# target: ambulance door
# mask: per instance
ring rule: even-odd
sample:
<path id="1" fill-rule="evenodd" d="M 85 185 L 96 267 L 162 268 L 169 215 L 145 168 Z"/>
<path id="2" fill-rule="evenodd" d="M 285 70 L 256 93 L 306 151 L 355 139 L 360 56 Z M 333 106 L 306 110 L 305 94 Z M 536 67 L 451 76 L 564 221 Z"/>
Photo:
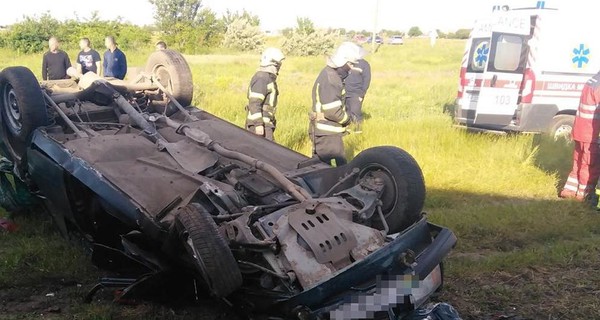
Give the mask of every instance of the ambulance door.
<path id="1" fill-rule="evenodd" d="M 518 104 L 521 85 L 526 67 L 529 50 L 527 43 L 530 37 L 531 29 L 531 17 L 527 15 L 502 15 L 497 19 L 492 28 L 489 58 L 483 78 L 477 105 L 474 124 L 478 127 L 493 129 L 502 129 L 510 124 Z"/>

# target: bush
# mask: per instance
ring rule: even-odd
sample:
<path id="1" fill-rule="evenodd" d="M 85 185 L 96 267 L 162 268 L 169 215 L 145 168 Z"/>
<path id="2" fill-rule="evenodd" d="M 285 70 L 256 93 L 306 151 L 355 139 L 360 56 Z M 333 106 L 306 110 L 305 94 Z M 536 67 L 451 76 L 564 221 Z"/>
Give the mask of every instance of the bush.
<path id="1" fill-rule="evenodd" d="M 319 30 L 315 29 L 313 23 L 307 18 L 297 18 L 298 25 L 296 29 L 286 32 L 285 37 L 286 38 L 283 44 L 283 50 L 287 55 L 306 56 L 312 56 L 324 54 L 333 48 L 340 37 L 339 32 L 337 31 L 333 31 Z"/>
<path id="2" fill-rule="evenodd" d="M 134 25 L 123 22 L 119 20 L 107 21 L 99 19 L 97 12 L 93 12 L 91 18 L 83 21 L 73 19 L 61 22 L 53 18 L 49 15 L 45 14 L 38 18 L 32 17 L 26 17 L 24 21 L 12 25 L 9 30 L 2 35 L 3 40 L 0 43 L 1 47 L 6 47 L 21 53 L 34 53 L 47 50 L 47 45 L 48 39 L 52 36 L 57 37 L 62 43 L 62 49 L 77 49 L 80 38 L 85 37 L 89 38 L 93 46 L 99 49 L 103 47 L 105 37 L 111 35 L 115 37 L 121 48 L 126 49 L 136 48 L 147 45 L 150 42 L 151 34 L 150 30 Z"/>
<path id="3" fill-rule="evenodd" d="M 225 47 L 243 51 L 257 51 L 261 49 L 264 43 L 264 36 L 259 27 L 257 26 L 253 26 L 249 20 L 245 18 L 238 18 L 230 22 L 227 28 L 222 44 Z"/>

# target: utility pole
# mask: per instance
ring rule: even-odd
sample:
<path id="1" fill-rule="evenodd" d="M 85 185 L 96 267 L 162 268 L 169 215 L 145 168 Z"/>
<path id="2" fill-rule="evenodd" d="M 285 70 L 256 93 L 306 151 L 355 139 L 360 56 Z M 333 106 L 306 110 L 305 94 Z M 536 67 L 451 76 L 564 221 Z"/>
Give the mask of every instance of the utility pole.
<path id="1" fill-rule="evenodd" d="M 373 53 L 375 52 L 376 38 L 377 27 L 379 7 L 380 0 L 376 0 L 375 3 L 374 23 L 373 28 L 371 40 L 372 49 L 371 52 Z"/>

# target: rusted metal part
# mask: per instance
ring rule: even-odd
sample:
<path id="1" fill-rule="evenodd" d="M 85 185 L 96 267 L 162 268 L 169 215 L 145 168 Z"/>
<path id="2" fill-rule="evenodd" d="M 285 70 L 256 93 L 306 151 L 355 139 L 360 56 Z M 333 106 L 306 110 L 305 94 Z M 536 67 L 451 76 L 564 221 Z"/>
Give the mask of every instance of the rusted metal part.
<path id="1" fill-rule="evenodd" d="M 329 263 L 337 264 L 343 260 L 349 260 L 351 250 L 356 247 L 357 241 L 354 234 L 338 221 L 337 216 L 325 205 L 318 204 L 314 207 L 308 208 L 303 212 L 298 211 L 289 215 L 288 222 L 290 225 L 310 247 L 317 261 L 322 264 Z"/>
<path id="2" fill-rule="evenodd" d="M 81 131 L 67 116 L 60 108 L 45 91 L 41 90 L 46 100 L 50 105 L 59 115 L 75 133 L 78 137 L 83 138 L 87 138 L 88 136 L 85 132 Z"/>
<path id="3" fill-rule="evenodd" d="M 170 100 L 180 111 L 183 114 L 191 121 L 195 121 L 200 120 L 184 108 L 177 100 L 174 96 L 170 94 L 166 88 L 160 83 L 159 79 L 155 79 L 157 80 L 152 83 L 157 86 Z"/>

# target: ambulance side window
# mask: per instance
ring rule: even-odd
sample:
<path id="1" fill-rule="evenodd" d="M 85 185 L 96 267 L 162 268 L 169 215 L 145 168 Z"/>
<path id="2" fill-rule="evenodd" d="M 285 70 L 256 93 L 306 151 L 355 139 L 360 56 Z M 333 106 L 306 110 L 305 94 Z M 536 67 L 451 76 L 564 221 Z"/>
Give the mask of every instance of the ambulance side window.
<path id="1" fill-rule="evenodd" d="M 490 59 L 491 63 L 488 67 L 488 71 L 505 72 L 510 72 L 521 73 L 525 67 L 527 54 L 527 48 L 524 37 L 519 35 L 503 34 L 494 34 L 492 38 L 493 43 Z"/>
<path id="2" fill-rule="evenodd" d="M 467 72 L 472 73 L 480 73 L 484 72 L 486 66 L 488 61 L 490 50 L 490 38 L 474 38 L 472 41 L 472 45 L 469 54 L 469 59 L 467 68 Z"/>

